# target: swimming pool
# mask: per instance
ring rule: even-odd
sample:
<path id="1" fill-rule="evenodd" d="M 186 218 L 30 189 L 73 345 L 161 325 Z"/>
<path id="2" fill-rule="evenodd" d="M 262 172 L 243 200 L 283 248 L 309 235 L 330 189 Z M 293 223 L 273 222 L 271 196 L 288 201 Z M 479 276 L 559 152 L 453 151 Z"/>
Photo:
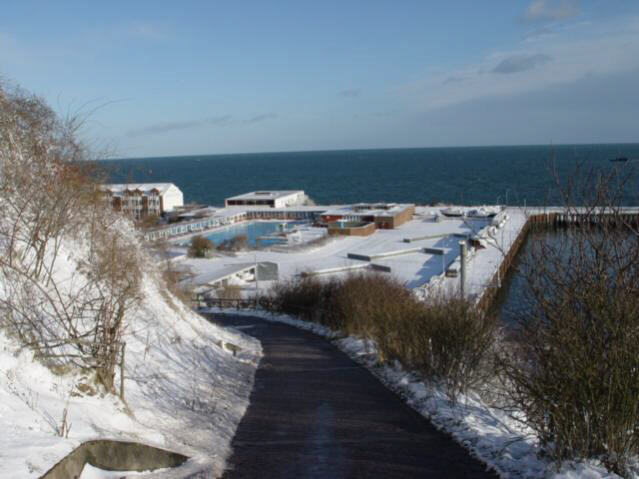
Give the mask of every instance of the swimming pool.
<path id="1" fill-rule="evenodd" d="M 252 222 L 246 222 L 230 226 L 204 235 L 207 238 L 216 246 L 225 241 L 241 235 L 247 236 L 249 246 L 253 247 L 257 247 L 257 238 L 263 236 L 269 235 L 282 229 L 291 229 L 293 222 L 270 221 L 254 221 Z M 265 246 L 279 243 L 281 241 L 273 240 L 263 240 L 259 242 L 260 246 Z"/>

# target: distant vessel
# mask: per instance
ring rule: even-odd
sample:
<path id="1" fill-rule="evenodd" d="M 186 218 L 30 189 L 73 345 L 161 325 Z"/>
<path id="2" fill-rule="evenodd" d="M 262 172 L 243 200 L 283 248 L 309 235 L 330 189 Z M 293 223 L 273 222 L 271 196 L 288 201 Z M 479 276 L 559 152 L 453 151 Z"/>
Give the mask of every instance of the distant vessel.
<path id="1" fill-rule="evenodd" d="M 612 162 L 625 162 L 629 161 L 629 158 L 627 157 L 617 157 L 609 160 Z"/>

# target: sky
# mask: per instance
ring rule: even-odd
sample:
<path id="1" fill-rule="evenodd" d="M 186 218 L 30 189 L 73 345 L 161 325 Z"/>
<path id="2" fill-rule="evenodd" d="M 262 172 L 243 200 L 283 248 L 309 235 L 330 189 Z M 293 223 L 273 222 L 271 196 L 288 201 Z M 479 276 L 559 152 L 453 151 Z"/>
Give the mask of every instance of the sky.
<path id="1" fill-rule="evenodd" d="M 114 157 L 134 157 L 281 151 L 447 146 L 639 142 L 639 1 L 630 0 L 458 0 L 454 2 L 415 0 L 168 1 L 133 0 L 108 2 L 5 0 L 0 18 L 0 79 L 41 96 L 61 115 L 78 115 L 86 120 L 81 135 L 97 150 Z"/>

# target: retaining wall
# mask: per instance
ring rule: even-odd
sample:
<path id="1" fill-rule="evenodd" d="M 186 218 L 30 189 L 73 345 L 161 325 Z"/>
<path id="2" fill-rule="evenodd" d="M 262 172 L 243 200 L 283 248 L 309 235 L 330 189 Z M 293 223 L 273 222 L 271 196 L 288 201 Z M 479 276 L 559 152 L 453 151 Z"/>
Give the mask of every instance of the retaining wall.
<path id="1" fill-rule="evenodd" d="M 83 443 L 44 474 L 40 479 L 74 479 L 79 477 L 86 463 L 101 469 L 112 471 L 144 471 L 181 466 L 188 458 L 181 454 L 138 443 L 108 440 L 96 440 Z"/>

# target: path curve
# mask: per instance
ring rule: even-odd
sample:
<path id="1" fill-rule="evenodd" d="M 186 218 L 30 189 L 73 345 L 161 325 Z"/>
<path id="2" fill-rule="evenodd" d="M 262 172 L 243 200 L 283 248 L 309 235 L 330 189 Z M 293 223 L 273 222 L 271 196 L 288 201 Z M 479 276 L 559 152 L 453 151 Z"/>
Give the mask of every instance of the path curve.
<path id="1" fill-rule="evenodd" d="M 220 325 L 236 327 L 261 341 L 264 355 L 257 370 L 249 407 L 239 426 L 232 443 L 233 450 L 223 479 L 253 478 L 311 478 L 315 479 L 366 478 L 496 478 L 495 473 L 487 472 L 484 464 L 470 456 L 468 452 L 447 435 L 437 430 L 422 416 L 405 404 L 403 400 L 384 386 L 368 371 L 320 336 L 282 324 L 267 322 L 259 318 L 226 314 L 212 314 L 208 318 Z"/>

